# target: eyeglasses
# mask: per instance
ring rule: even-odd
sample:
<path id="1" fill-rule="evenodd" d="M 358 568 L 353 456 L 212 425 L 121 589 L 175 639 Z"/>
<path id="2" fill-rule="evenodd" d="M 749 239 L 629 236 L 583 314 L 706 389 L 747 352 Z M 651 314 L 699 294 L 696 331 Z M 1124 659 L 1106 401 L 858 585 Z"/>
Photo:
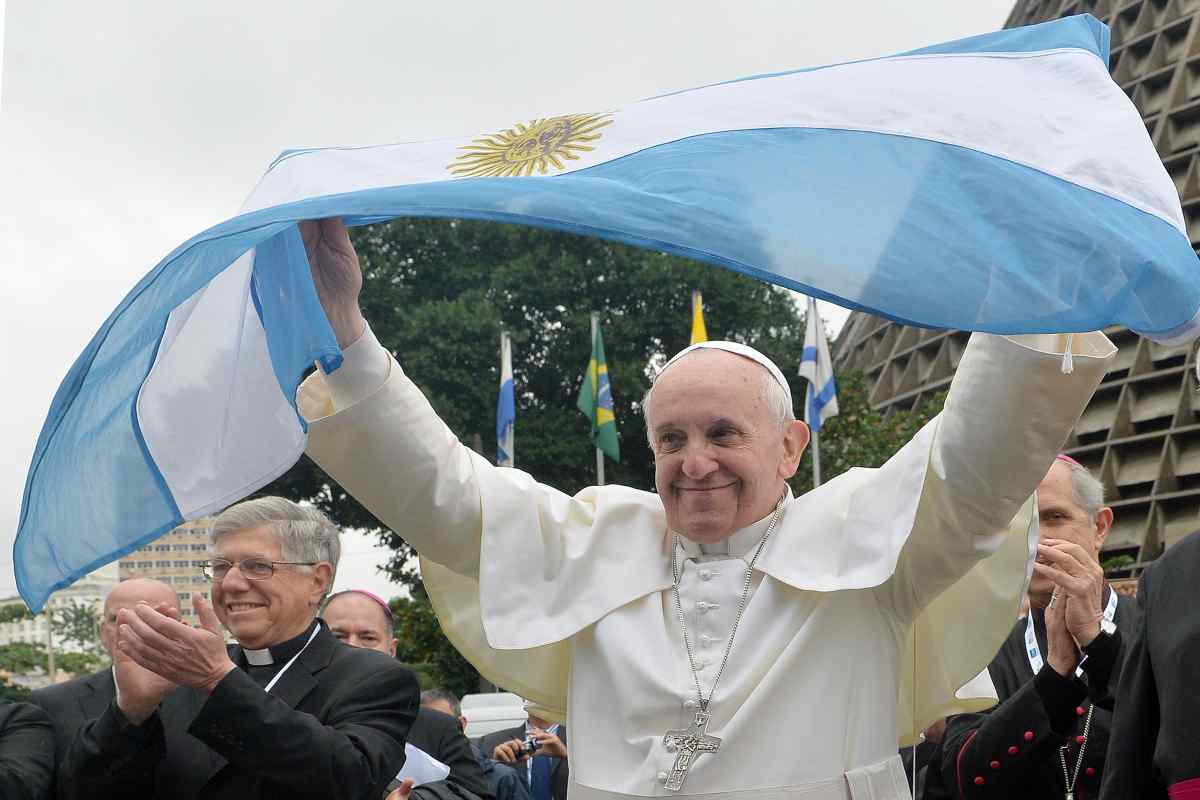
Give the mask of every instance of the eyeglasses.
<path id="1" fill-rule="evenodd" d="M 300 562 L 274 561 L 258 557 L 248 557 L 235 562 L 224 559 L 216 558 L 208 560 L 202 569 L 204 575 L 207 579 L 215 581 L 223 581 L 232 567 L 236 566 L 244 577 L 249 580 L 264 580 L 273 576 L 276 565 L 315 566 L 318 562 Z"/>

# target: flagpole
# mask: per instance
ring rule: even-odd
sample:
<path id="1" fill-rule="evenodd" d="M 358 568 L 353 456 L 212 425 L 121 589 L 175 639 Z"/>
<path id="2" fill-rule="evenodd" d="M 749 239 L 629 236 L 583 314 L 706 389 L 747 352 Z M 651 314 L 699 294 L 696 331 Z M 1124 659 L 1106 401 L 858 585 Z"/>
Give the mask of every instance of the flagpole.
<path id="1" fill-rule="evenodd" d="M 813 457 L 813 489 L 821 485 L 820 453 L 819 444 L 819 433 L 814 430 L 811 434 L 811 445 Z"/>
<path id="2" fill-rule="evenodd" d="M 603 486 L 605 483 L 604 468 L 604 457 L 602 451 L 598 445 L 595 449 L 596 459 L 597 486 Z M 591 344 L 594 353 L 599 319 L 599 312 L 591 312 Z"/>

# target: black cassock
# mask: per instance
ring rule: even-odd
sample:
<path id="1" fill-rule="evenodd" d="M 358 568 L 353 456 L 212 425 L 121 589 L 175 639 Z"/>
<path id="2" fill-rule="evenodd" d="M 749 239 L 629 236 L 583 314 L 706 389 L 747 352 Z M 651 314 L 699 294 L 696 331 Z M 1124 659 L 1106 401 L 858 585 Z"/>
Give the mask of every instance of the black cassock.
<path id="1" fill-rule="evenodd" d="M 1200 798 L 1200 533 L 1193 533 L 1173 546 L 1144 572 L 1140 580 L 1137 601 L 1141 612 L 1140 623 L 1127 635 L 1127 658 L 1116 694 L 1117 704 L 1102 795 L 1103 800 L 1151 800 L 1168 797 L 1168 788 L 1176 798 Z"/>
<path id="2" fill-rule="evenodd" d="M 94 800 L 98 798 L 136 798 L 140 800 L 257 800 L 261 798 L 378 800 L 404 761 L 404 744 L 418 707 L 419 689 L 413 674 L 382 653 L 342 645 L 322 623 L 309 643 L 313 628 L 292 640 L 269 648 L 274 663 L 255 668 L 237 646 L 230 655 L 242 668 L 231 670 L 209 696 L 183 686 L 164 699 L 162 708 L 140 726 L 131 725 L 112 700 L 100 715 L 81 724 L 59 766 L 58 787 L 60 800 Z M 263 688 L 281 671 L 278 681 L 268 694 Z"/>
<path id="3" fill-rule="evenodd" d="M 1077 800 L 1098 797 L 1112 719 L 1113 695 L 1120 666 L 1123 632 L 1131 628 L 1138 613 L 1134 599 L 1119 596 L 1114 621 L 1118 631 L 1111 637 L 1101 636 L 1086 650 L 1082 678 L 1061 676 L 1046 664 L 1035 677 L 1026 645 L 1026 619 L 1019 619 L 988 668 L 1000 702 L 985 713 L 950 716 L 940 750 L 927 772 L 924 800 L 952 798 L 1019 798 L 1023 800 L 1060 800 L 1067 796 L 1060 747 L 1069 773 L 1074 776 L 1081 746 L 1084 750 L 1072 796 Z M 1047 645 L 1043 610 L 1032 610 L 1038 648 L 1044 659 Z M 1091 710 L 1091 720 L 1086 741 L 1080 738 Z M 1113 590 L 1106 588 L 1105 603 Z"/>
<path id="4" fill-rule="evenodd" d="M 55 745 L 51 721 L 43 710 L 28 703 L 0 702 L 0 798 L 7 800 L 44 800 L 50 797 L 55 759 Z"/>

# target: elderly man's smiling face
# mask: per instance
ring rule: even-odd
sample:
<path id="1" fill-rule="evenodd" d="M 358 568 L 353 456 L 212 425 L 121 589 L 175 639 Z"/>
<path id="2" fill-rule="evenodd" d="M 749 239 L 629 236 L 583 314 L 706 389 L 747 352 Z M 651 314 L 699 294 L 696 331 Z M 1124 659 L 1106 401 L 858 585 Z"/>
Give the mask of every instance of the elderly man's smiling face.
<path id="1" fill-rule="evenodd" d="M 213 581 L 212 594 L 214 609 L 219 619 L 244 648 L 259 649 L 281 643 L 303 632 L 311 622 L 332 578 L 332 567 L 325 561 L 311 568 L 285 565 L 276 566 L 272 577 L 253 581 L 243 574 L 238 564 L 243 559 L 253 557 L 273 561 L 283 561 L 280 539 L 272 526 L 264 524 L 254 528 L 238 530 L 222 535 L 216 542 L 213 556 L 235 563 L 223 579 Z"/>
<path id="2" fill-rule="evenodd" d="M 764 382 L 770 376 L 762 366 L 742 356 L 719 350 L 701 349 L 686 355 L 661 374 L 653 387 L 647 412 L 650 441 L 655 458 L 656 485 L 671 529 L 698 543 L 714 543 L 768 515 L 785 490 L 785 480 L 794 474 L 809 437 L 806 424 L 793 420 L 782 424 L 765 397 Z"/>

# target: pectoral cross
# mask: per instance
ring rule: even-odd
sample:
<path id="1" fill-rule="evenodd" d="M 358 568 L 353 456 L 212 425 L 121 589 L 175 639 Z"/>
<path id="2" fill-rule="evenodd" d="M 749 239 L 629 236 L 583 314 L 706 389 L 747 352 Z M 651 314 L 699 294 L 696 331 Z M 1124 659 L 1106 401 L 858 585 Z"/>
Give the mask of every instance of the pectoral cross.
<path id="1" fill-rule="evenodd" d="M 678 751 L 675 761 L 664 787 L 672 791 L 678 791 L 682 786 L 696 757 L 706 753 L 714 753 L 720 748 L 721 738 L 705 734 L 710 715 L 704 711 L 697 711 L 694 720 L 688 729 L 670 730 L 665 734 L 663 742 L 668 748 Z"/>

